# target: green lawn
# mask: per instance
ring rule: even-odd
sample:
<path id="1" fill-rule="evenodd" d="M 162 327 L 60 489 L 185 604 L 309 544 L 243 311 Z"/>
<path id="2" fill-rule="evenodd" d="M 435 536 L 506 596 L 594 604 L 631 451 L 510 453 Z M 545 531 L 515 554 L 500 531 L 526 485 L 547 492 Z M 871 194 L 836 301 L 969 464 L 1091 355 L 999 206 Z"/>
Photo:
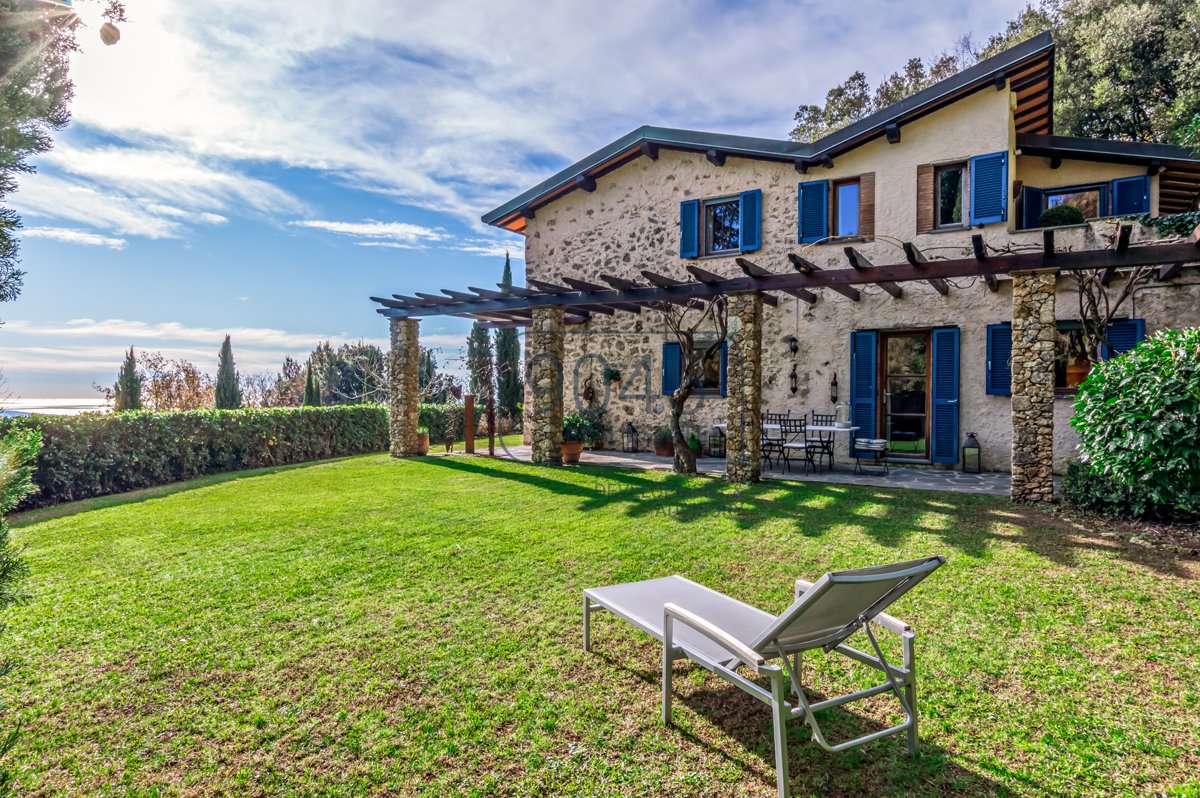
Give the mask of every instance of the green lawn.
<path id="1" fill-rule="evenodd" d="M 770 610 L 787 606 L 794 577 L 942 552 L 950 562 L 894 608 L 916 626 L 922 679 L 922 759 L 910 762 L 896 737 L 841 755 L 824 754 L 795 723 L 791 756 L 795 795 L 1197 795 L 1200 791 L 1200 564 L 1124 545 L 990 497 L 810 484 L 763 484 L 738 501 L 716 480 L 610 470 L 556 469 L 462 457 L 404 461 L 368 456 L 249 475 L 214 476 L 192 487 L 96 500 L 59 517 L 29 516 L 15 533 L 32 566 L 32 602 L 10 617 L 1 641 L 21 662 L 0 689 L 24 730 L 13 760 L 21 790 L 32 795 L 398 795 L 774 796 L 768 709 L 712 676 L 678 663 L 676 729 L 659 724 L 657 647 L 603 613 L 593 623 L 594 653 L 581 651 L 581 589 L 677 572 Z M 883 700 L 868 714 L 833 711 L 826 718 L 835 739 L 889 720 Z M 815 668 L 820 691 L 859 685 L 862 675 L 831 661 Z M 607 490 L 622 482 L 668 490 L 632 494 Z"/>

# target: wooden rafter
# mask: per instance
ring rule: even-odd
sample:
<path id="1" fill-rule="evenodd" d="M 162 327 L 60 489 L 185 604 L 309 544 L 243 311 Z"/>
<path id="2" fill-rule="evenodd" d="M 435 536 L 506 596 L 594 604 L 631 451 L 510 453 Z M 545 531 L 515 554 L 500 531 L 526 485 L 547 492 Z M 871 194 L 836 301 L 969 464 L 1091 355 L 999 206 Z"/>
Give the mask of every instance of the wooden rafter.
<path id="1" fill-rule="evenodd" d="M 810 275 L 823 271 L 820 267 L 804 258 L 794 253 L 789 253 L 788 256 L 789 261 L 797 272 L 804 275 Z M 828 288 L 856 302 L 861 300 L 861 291 L 850 286 L 834 285 L 829 285 Z"/>
<path id="2" fill-rule="evenodd" d="M 740 257 L 735 260 L 739 266 L 746 275 L 752 278 L 761 278 L 775 275 L 768 270 L 763 268 L 743 257 Z M 815 304 L 817 300 L 817 296 L 812 292 L 804 288 L 794 288 L 783 291 L 785 293 L 794 296 L 810 304 Z"/>
<path id="3" fill-rule="evenodd" d="M 851 267 L 858 270 L 867 271 L 875 269 L 874 265 L 853 247 L 848 246 L 843 248 Z M 898 300 L 902 297 L 902 290 L 898 284 L 893 280 L 875 280 L 874 283 Z"/>
<path id="4" fill-rule="evenodd" d="M 979 233 L 972 235 L 972 247 L 974 256 L 977 261 L 981 263 L 987 260 L 988 255 L 983 237 Z M 990 273 L 984 273 L 983 278 L 990 291 L 997 292 L 999 287 L 998 282 L 995 275 Z"/>
<path id="5" fill-rule="evenodd" d="M 915 245 L 910 242 L 904 242 L 903 246 L 908 262 L 916 268 L 922 268 L 928 261 L 924 255 Z M 938 293 L 944 296 L 949 295 L 949 288 L 947 283 L 942 278 L 931 278 L 926 281 L 939 292 Z"/>

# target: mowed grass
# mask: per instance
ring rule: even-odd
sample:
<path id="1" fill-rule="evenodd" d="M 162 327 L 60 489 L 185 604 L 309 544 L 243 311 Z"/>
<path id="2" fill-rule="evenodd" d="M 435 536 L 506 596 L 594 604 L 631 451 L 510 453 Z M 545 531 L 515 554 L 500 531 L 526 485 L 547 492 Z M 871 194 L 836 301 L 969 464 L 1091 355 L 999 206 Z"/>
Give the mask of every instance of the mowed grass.
<path id="1" fill-rule="evenodd" d="M 405 461 L 369 456 L 205 482 L 182 490 L 82 504 L 61 517 L 29 516 L 15 533 L 31 564 L 33 602 L 9 617 L 2 643 L 21 663 L 0 685 L 8 705 L 4 726 L 21 719 L 23 736 L 12 758 L 21 791 L 33 795 L 774 796 L 768 708 L 699 669 L 677 663 L 676 728 L 659 723 L 658 649 L 648 638 L 603 613 L 593 619 L 594 652 L 580 649 L 582 588 L 678 573 L 775 612 L 789 604 L 794 577 L 938 553 L 950 562 L 893 609 L 918 630 L 923 756 L 912 762 L 896 737 L 839 755 L 821 752 L 802 723 L 791 726 L 791 768 L 795 795 L 1196 795 L 1200 768 L 1200 594 L 1197 563 L 1128 547 L 1046 515 L 988 497 L 824 485 L 764 483 L 739 496 L 715 479 L 585 468 L 566 469 L 462 457 Z M 835 741 L 894 720 L 893 706 L 878 698 L 863 710 L 830 711 L 822 719 Z M 834 659 L 815 657 L 809 669 L 820 694 L 865 685 L 866 676 Z"/>

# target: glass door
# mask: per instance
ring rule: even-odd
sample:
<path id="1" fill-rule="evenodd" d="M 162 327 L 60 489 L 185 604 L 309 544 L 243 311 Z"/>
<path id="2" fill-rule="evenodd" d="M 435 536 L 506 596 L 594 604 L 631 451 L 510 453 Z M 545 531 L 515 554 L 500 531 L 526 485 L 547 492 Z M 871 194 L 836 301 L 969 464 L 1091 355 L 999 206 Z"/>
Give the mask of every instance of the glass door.
<path id="1" fill-rule="evenodd" d="M 889 456 L 925 460 L 929 458 L 928 440 L 929 402 L 928 384 L 930 344 L 930 335 L 928 331 L 917 332 L 881 333 L 883 344 L 881 348 L 879 389 L 882 395 L 878 404 L 882 414 L 881 424 Z"/>

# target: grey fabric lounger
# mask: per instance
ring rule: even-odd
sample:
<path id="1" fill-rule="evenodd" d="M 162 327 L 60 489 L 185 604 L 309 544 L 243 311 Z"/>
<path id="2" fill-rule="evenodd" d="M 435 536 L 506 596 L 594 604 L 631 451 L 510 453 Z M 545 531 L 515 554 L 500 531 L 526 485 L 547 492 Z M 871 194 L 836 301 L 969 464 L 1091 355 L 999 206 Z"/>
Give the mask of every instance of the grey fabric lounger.
<path id="1" fill-rule="evenodd" d="M 786 721 L 804 718 L 816 742 L 827 751 L 837 752 L 893 734 L 907 731 L 909 755 L 917 755 L 915 635 L 908 625 L 882 612 L 946 560 L 938 556 L 894 564 L 828 573 L 814 583 L 797 579 L 794 604 L 777 617 L 679 576 L 584 590 L 584 649 L 590 650 L 591 613 L 607 610 L 662 642 L 662 710 L 664 723 L 670 724 L 672 661 L 686 657 L 772 707 L 778 795 L 785 798 L 790 794 L 787 766 Z M 808 701 L 803 686 L 802 653 L 814 649 L 837 652 L 883 673 L 884 681 L 873 687 L 814 703 Z M 828 743 L 815 717 L 815 712 L 892 691 L 905 715 L 903 723 L 839 743 Z M 902 665 L 888 663 L 871 629 L 871 623 L 901 636 Z M 861 629 L 872 649 L 867 653 L 845 644 L 846 640 Z M 766 679 L 766 686 L 737 672 L 741 666 Z"/>

